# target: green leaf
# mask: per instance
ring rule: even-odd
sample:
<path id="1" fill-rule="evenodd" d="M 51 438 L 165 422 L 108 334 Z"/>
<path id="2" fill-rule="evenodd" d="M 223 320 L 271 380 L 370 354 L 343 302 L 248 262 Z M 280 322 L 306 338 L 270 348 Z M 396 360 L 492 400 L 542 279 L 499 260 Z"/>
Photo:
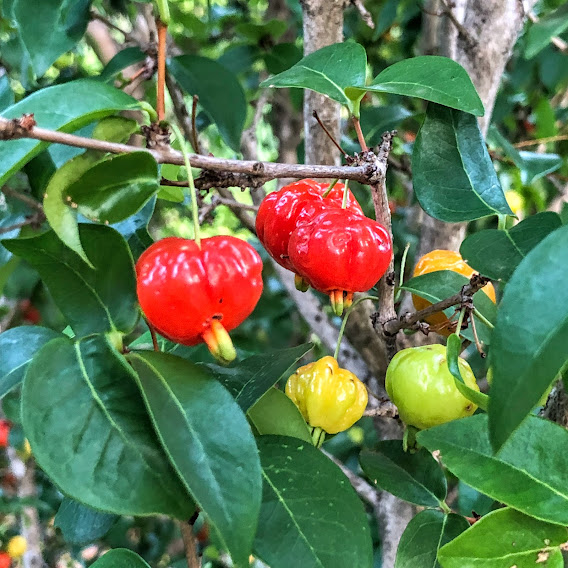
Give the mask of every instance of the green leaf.
<path id="1" fill-rule="evenodd" d="M 9 77 L 5 74 L 0 77 L 0 112 L 2 111 L 11 105 L 13 105 L 15 101 L 14 97 L 14 93 L 11 88 Z"/>
<path id="2" fill-rule="evenodd" d="M 54 525 L 60 529 L 66 543 L 77 545 L 85 545 L 93 542 L 103 537 L 111 528 L 118 519 L 118 516 L 98 511 L 67 497 L 65 497 L 61 503 L 54 520 Z"/>
<path id="3" fill-rule="evenodd" d="M 551 422 L 531 416 L 519 427 L 499 452 L 494 456 L 489 437 L 487 414 L 480 414 L 418 432 L 417 441 L 431 451 L 440 450 L 443 463 L 454 475 L 467 484 L 494 499 L 541 520 L 568 526 L 568 488 L 566 484 L 566 472 L 568 468 L 568 431 Z"/>
<path id="4" fill-rule="evenodd" d="M 241 22 L 235 26 L 235 31 L 256 43 L 271 37 L 276 40 L 281 37 L 288 28 L 288 22 L 277 19 L 272 19 L 261 24 L 258 24 L 250 22 Z"/>
<path id="5" fill-rule="evenodd" d="M 122 110 L 136 110 L 139 106 L 139 102 L 119 90 L 98 81 L 90 80 L 77 80 L 39 90 L 2 112 L 3 118 L 19 118 L 26 113 L 33 113 L 39 127 L 67 132 L 72 132 L 89 123 Z M 20 139 L 1 142 L 0 147 L 0 185 L 46 147 L 48 143 L 32 139 Z M 68 103 L 72 100 L 73 104 Z"/>
<path id="6" fill-rule="evenodd" d="M 127 515 L 151 515 L 161 513 L 187 520 L 192 510 L 191 500 L 167 460 L 156 438 L 136 385 L 134 373 L 122 355 L 115 350 L 104 336 L 91 336 L 75 343 L 65 338 L 55 339 L 42 348 L 30 364 L 24 382 L 22 397 L 22 412 L 25 435 L 29 440 L 35 457 L 44 471 L 63 492 L 78 501 L 101 511 Z"/>
<path id="7" fill-rule="evenodd" d="M 490 356 L 493 373 L 489 411 L 491 439 L 496 450 L 501 446 L 538 402 L 568 359 L 568 255 L 568 226 L 564 226 L 549 235 L 530 251 L 518 266 L 506 287 L 497 317 Z"/>
<path id="8" fill-rule="evenodd" d="M 159 183 L 158 166 L 152 155 L 141 151 L 128 154 L 117 155 L 93 166 L 66 188 L 64 195 L 74 203 L 78 205 L 77 211 L 90 219 L 98 222 L 115 223 L 123 220 L 139 211 L 150 198 L 159 191 Z"/>
<path id="9" fill-rule="evenodd" d="M 447 515 L 437 510 L 424 510 L 416 515 L 408 524 L 399 542 L 395 564 L 395 568 L 412 568 L 425 567 L 440 568 L 437 558 L 440 547 L 449 542 L 468 529 L 469 524 L 465 518 L 454 513 Z M 459 568 L 466 568 L 465 564 Z"/>
<path id="10" fill-rule="evenodd" d="M 347 479 L 338 467 L 310 444 L 294 438 L 279 436 L 261 436 L 258 441 L 263 471 L 263 498 L 258 529 L 254 544 L 255 554 L 273 568 L 289 568 L 296 565 L 305 568 L 343 568 L 347 567 L 368 568 L 372 567 L 372 545 L 369 527 L 363 506 Z"/>
<path id="11" fill-rule="evenodd" d="M 483 230 L 472 234 L 464 240 L 460 248 L 460 253 L 470 266 L 483 275 L 496 280 L 508 281 L 517 267 L 526 255 L 543 239 L 562 225 L 559 215 L 553 212 L 543 212 L 531 216 L 509 229 L 500 230 L 494 229 Z"/>
<path id="12" fill-rule="evenodd" d="M 138 555 L 132 551 L 127 549 L 119 549 L 121 548 L 108 551 L 93 564 L 92 563 L 91 568 L 150 568 L 150 566 Z"/>
<path id="13" fill-rule="evenodd" d="M 118 52 L 107 64 L 98 78 L 104 81 L 108 81 L 113 78 L 124 69 L 132 65 L 145 61 L 147 56 L 138 46 L 128 47 Z"/>
<path id="14" fill-rule="evenodd" d="M 413 148 L 412 159 L 413 182 L 416 195 L 423 209 L 434 218 L 448 222 L 468 221 L 494 214 L 503 214 L 512 215 L 490 158 L 476 119 L 473 115 L 434 104 L 429 104 L 425 119 L 419 131 Z"/>
<path id="15" fill-rule="evenodd" d="M 19 200 L 14 198 L 7 198 L 4 193 L 0 193 L 0 228 L 6 232 L 0 233 L 2 239 L 11 238 L 16 238 L 20 232 L 20 227 L 6 231 L 9 227 L 12 227 L 17 224 L 26 221 L 27 216 L 34 214 L 30 207 Z M 5 264 L 12 258 L 12 254 L 4 247 L 0 243 L 0 266 Z"/>
<path id="16" fill-rule="evenodd" d="M 195 55 L 182 55 L 170 59 L 168 63 L 168 69 L 185 92 L 191 95 L 198 95 L 200 105 L 211 120 L 216 124 L 223 139 L 234 151 L 240 151 L 240 140 L 247 112 L 246 98 L 243 89 L 235 75 L 219 63 L 210 59 Z"/>
<path id="17" fill-rule="evenodd" d="M 365 450 L 361 452 L 359 460 L 362 468 L 368 478 L 372 480 L 377 487 L 411 503 L 427 507 L 437 507 L 445 500 L 447 489 L 447 483 L 441 467 L 428 451 L 422 449 L 414 453 L 404 451 L 401 440 L 386 440 L 378 443 L 374 451 Z"/>
<path id="18" fill-rule="evenodd" d="M 427 300 L 431 303 L 436 303 L 460 292 L 463 286 L 468 283 L 469 279 L 453 271 L 442 270 L 415 277 L 403 283 L 400 287 Z M 492 323 L 495 321 L 497 310 L 495 305 L 485 292 L 481 290 L 474 295 L 474 305 L 479 312 Z M 491 343 L 491 329 L 477 318 L 476 323 L 476 329 L 480 340 L 487 345 Z M 471 329 L 462 330 L 461 335 L 471 341 L 474 339 Z M 450 317 L 455 316 L 456 306 L 443 310 L 446 316 Z"/>
<path id="19" fill-rule="evenodd" d="M 160 440 L 171 462 L 185 486 L 215 528 L 237 564 L 247 565 L 257 524 L 262 492 L 260 464 L 256 443 L 245 417 L 230 395 L 205 369 L 173 355 L 154 352 L 140 352 L 129 356 L 129 360 L 138 374 L 138 383 Z"/>
<path id="20" fill-rule="evenodd" d="M 361 110 L 361 126 L 369 148 L 380 143 L 383 132 L 395 129 L 404 120 L 414 114 L 401 105 L 390 105 L 392 106 L 374 107 L 363 107 Z"/>
<path id="21" fill-rule="evenodd" d="M 568 5 L 562 4 L 559 8 L 547 14 L 536 23 L 532 24 L 527 34 L 524 54 L 527 59 L 530 59 L 536 55 L 549 44 L 552 37 L 557 36 L 561 34 L 568 29 Z"/>
<path id="22" fill-rule="evenodd" d="M 454 378 L 456 387 L 464 397 L 473 402 L 481 409 L 487 411 L 489 397 L 485 394 L 468 387 L 465 383 L 461 374 L 458 362 L 462 347 L 462 343 L 460 337 L 454 333 L 449 336 L 447 340 L 447 365 L 450 372 Z"/>
<path id="23" fill-rule="evenodd" d="M 248 417 L 258 434 L 263 435 L 280 435 L 298 438 L 307 442 L 311 443 L 312 439 L 307 425 L 299 410 L 289 397 L 283 392 L 275 388 L 271 388 L 248 410 Z"/>
<path id="24" fill-rule="evenodd" d="M 122 236 L 112 228 L 98 225 L 80 225 L 79 233 L 87 254 L 92 261 L 94 269 L 88 266 L 51 231 L 29 238 L 24 238 L 2 241 L 3 245 L 17 255 L 23 258 L 35 268 L 48 288 L 55 302 L 66 318 L 75 333 L 79 336 L 99 332 L 118 330 L 126 333 L 132 330 L 138 320 L 139 314 L 136 293 L 136 283 L 132 256 Z"/>
<path id="25" fill-rule="evenodd" d="M 488 139 L 498 147 L 502 148 L 506 155 L 510 157 L 521 172 L 521 180 L 524 185 L 530 185 L 547 174 L 557 170 L 562 166 L 562 159 L 559 155 L 551 153 L 541 153 L 522 151 L 517 150 L 499 131 L 495 126 L 491 126 L 489 132 Z"/>
<path id="26" fill-rule="evenodd" d="M 346 94 L 345 89 L 351 86 L 359 87 L 363 94 L 365 90 L 366 66 L 367 62 L 366 53 L 362 46 L 353 42 L 346 42 L 326 46 L 306 56 L 289 69 L 262 82 L 260 87 L 273 87 L 282 88 L 286 87 L 307 88 L 327 96 L 336 101 L 346 105 L 350 103 L 351 98 Z"/>
<path id="27" fill-rule="evenodd" d="M 450 58 L 439 56 L 420 56 L 401 61 L 390 66 L 377 75 L 370 85 L 365 89 L 373 92 L 386 92 L 401 95 L 416 97 L 478 116 L 484 116 L 484 107 L 468 74 L 463 67 Z"/>
<path id="28" fill-rule="evenodd" d="M 216 379 L 222 383 L 233 396 L 245 414 L 276 382 L 278 382 L 297 361 L 313 348 L 313 344 L 307 343 L 296 347 L 275 351 L 271 353 L 254 355 L 236 363 L 231 367 L 223 367 L 219 365 L 210 364 L 206 366 Z"/>
<path id="29" fill-rule="evenodd" d="M 483 517 L 467 530 L 443 547 L 439 552 L 439 560 L 443 568 L 500 568 L 504 567 L 531 568 L 539 567 L 560 568 L 564 566 L 559 546 L 568 540 L 568 529 L 540 521 L 508 508 L 501 508 Z"/>
<path id="30" fill-rule="evenodd" d="M 9 329 L 0 334 L 0 352 L 2 356 L 0 360 L 0 399 L 4 396 L 23 380 L 27 367 L 37 351 L 44 345 L 53 339 L 62 335 L 48 328 L 37 326 L 22 326 Z"/>
<path id="31" fill-rule="evenodd" d="M 30 5 L 29 0 L 11 0 L 11 15 L 15 26 L 18 32 L 18 37 L 31 62 L 34 72 L 40 78 L 59 56 L 75 47 L 84 34 L 90 19 L 89 11 L 92 0 L 43 0 Z"/>
<path id="32" fill-rule="evenodd" d="M 270 51 L 264 54 L 264 59 L 268 72 L 275 74 L 281 73 L 295 64 L 302 59 L 302 51 L 295 43 L 279 43 L 271 48 Z"/>

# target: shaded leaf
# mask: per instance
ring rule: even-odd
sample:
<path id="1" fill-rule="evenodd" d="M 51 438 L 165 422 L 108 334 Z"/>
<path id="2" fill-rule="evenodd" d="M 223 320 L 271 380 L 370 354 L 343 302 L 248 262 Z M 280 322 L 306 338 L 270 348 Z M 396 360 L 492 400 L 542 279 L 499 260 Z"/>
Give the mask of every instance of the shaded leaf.
<path id="1" fill-rule="evenodd" d="M 304 568 L 344 568 L 348 566 L 367 568 L 372 567 L 372 546 L 370 532 L 363 506 L 347 479 L 337 467 L 311 444 L 294 438 L 279 436 L 261 436 L 258 441 L 263 473 L 263 498 L 258 529 L 254 544 L 255 553 L 273 568 L 288 568 L 295 565 Z"/>
<path id="2" fill-rule="evenodd" d="M 439 552 L 439 560 L 443 568 L 466 568 L 470 567 L 489 568 L 498 568 L 513 566 L 520 568 L 533 568 L 537 567 L 560 568 L 564 566 L 559 546 L 568 540 L 568 529 L 540 521 L 508 508 L 503 508 L 484 516 L 466 531 L 444 546 Z"/>
<path id="3" fill-rule="evenodd" d="M 408 524 L 399 542 L 395 564 L 395 568 L 411 568 L 426 567 L 439 568 L 440 565 L 437 560 L 439 548 L 449 542 L 468 529 L 469 524 L 465 518 L 453 513 L 448 515 L 436 510 L 424 510 L 416 515 Z M 459 568 L 466 568 L 464 565 Z"/>
<path id="4" fill-rule="evenodd" d="M 132 65 L 145 61 L 147 55 L 137 46 L 132 46 L 121 50 L 108 62 L 99 76 L 100 79 L 104 81 L 108 81 L 113 78 L 124 69 Z"/>
<path id="5" fill-rule="evenodd" d="M 566 472 L 568 468 L 568 431 L 551 422 L 531 416 L 517 429 L 498 454 L 494 455 L 489 439 L 487 414 L 480 414 L 418 432 L 417 437 L 419 443 L 431 451 L 440 450 L 442 462 L 455 475 L 467 484 L 494 499 L 536 518 L 562 525 L 568 525 L 568 488 L 566 484 Z"/>
<path id="6" fill-rule="evenodd" d="M 131 353 L 128 358 L 138 374 L 138 383 L 159 437 L 171 462 L 185 486 L 221 537 L 237 564 L 246 565 L 250 554 L 257 523 L 262 491 L 260 464 L 256 443 L 245 417 L 227 391 L 203 368 L 170 354 L 153 352 Z"/>
<path id="7" fill-rule="evenodd" d="M 23 380 L 27 367 L 37 351 L 44 345 L 53 339 L 62 335 L 48 328 L 39 326 L 21 326 L 9 329 L 0 334 L 0 374 L 0 398 L 9 392 Z"/>
<path id="8" fill-rule="evenodd" d="M 199 96 L 199 103 L 211 120 L 216 124 L 223 139 L 235 151 L 240 151 L 240 141 L 247 111 L 245 94 L 236 76 L 221 64 L 208 58 L 195 55 L 183 55 L 169 59 L 168 68 L 181 87 L 187 94 Z"/>
<path id="9" fill-rule="evenodd" d="M 493 279 L 508 281 L 519 264 L 528 253 L 544 238 L 563 224 L 559 215 L 553 212 L 543 212 L 528 217 L 516 225 L 509 229 L 500 230 L 492 229 L 483 230 L 472 234 L 465 239 L 460 248 L 460 253 L 472 268 L 484 275 Z"/>
<path id="10" fill-rule="evenodd" d="M 2 112 L 3 118 L 19 118 L 26 113 L 33 113 L 38 126 L 49 129 L 71 132 L 89 123 L 122 110 L 133 110 L 139 107 L 139 102 L 119 90 L 98 81 L 90 80 L 79 80 L 41 89 Z M 2 142 L 0 146 L 0 185 L 49 144 L 32 139 L 19 139 Z M 73 99 L 73 104 L 68 103 Z"/>
<path id="11" fill-rule="evenodd" d="M 528 253 L 518 266 L 506 287 L 497 316 L 490 359 L 494 371 L 489 410 L 491 439 L 496 450 L 503 444 L 535 406 L 568 359 L 568 256 L 568 226 L 563 226 L 550 234 Z"/>
<path id="12" fill-rule="evenodd" d="M 411 112 L 401 105 L 390 105 L 392 106 L 372 107 L 363 107 L 361 110 L 361 126 L 366 140 L 369 147 L 379 144 L 382 134 L 386 131 L 394 129 L 404 120 L 413 115 Z"/>
<path id="13" fill-rule="evenodd" d="M 36 269 L 47 286 L 56 304 L 62 312 L 75 333 L 79 336 L 97 332 L 105 332 L 115 330 L 130 332 L 138 320 L 139 312 L 137 301 L 135 276 L 132 256 L 124 239 L 118 232 L 106 226 L 81 224 L 79 233 L 87 254 L 92 261 L 94 268 L 90 268 L 51 231 L 33 237 L 8 240 L 2 241 L 4 245 L 15 254 L 23 258 Z"/>
<path id="14" fill-rule="evenodd" d="M 92 568 L 150 568 L 149 566 L 142 558 L 132 551 L 127 549 L 114 549 L 107 552 L 96 561 L 92 566 Z"/>
<path id="15" fill-rule="evenodd" d="M 15 103 L 14 93 L 11 88 L 9 79 L 7 74 L 3 74 L 5 75 L 0 76 L 0 112 L 7 108 Z"/>
<path id="16" fill-rule="evenodd" d="M 486 147 L 476 119 L 473 115 L 434 104 L 429 104 L 424 122 L 419 131 L 413 148 L 412 159 L 413 183 L 417 198 L 424 210 L 434 218 L 448 222 L 468 221 L 494 214 L 512 214 L 506 200 Z"/>
<path id="17" fill-rule="evenodd" d="M 192 509 L 191 500 L 170 466 L 155 436 L 136 385 L 133 370 L 104 336 L 91 336 L 75 343 L 65 338 L 55 339 L 42 348 L 28 367 L 22 392 L 22 413 L 25 435 L 29 440 L 35 457 L 42 468 L 62 491 L 76 500 L 98 510 L 116 514 L 137 515 L 167 514 L 183 519 L 188 519 Z"/>
<path id="18" fill-rule="evenodd" d="M 557 36 L 561 34 L 568 29 L 568 5 L 563 4 L 555 10 L 547 14 L 536 23 L 532 24 L 527 34 L 524 54 L 527 59 L 531 59 L 549 44 L 552 37 Z"/>
<path id="19" fill-rule="evenodd" d="M 374 92 L 386 92 L 401 95 L 416 97 L 478 116 L 484 116 L 483 105 L 468 74 L 463 67 L 450 58 L 439 56 L 419 56 L 403 60 L 390 66 L 378 74 L 366 90 Z"/>
<path id="20" fill-rule="evenodd" d="M 365 450 L 360 453 L 360 464 L 367 477 L 373 481 L 375 485 L 402 499 L 414 504 L 429 507 L 438 507 L 446 497 L 447 487 L 445 476 L 439 464 L 428 451 L 422 449 L 414 453 L 404 451 L 401 440 L 386 440 L 378 443 L 373 451 Z"/>

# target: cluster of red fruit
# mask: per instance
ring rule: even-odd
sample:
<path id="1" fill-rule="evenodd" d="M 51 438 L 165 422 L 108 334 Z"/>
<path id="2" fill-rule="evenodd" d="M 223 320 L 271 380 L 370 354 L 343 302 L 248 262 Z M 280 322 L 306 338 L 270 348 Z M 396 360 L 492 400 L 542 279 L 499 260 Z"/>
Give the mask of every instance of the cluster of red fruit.
<path id="1" fill-rule="evenodd" d="M 268 195 L 263 201 L 259 209 L 256 221 L 256 230 L 259 239 L 269 253 L 279 264 L 295 273 L 297 288 L 305 290 L 310 286 L 329 295 L 334 312 L 339 316 L 352 302 L 354 293 L 368 291 L 385 274 L 392 257 L 392 245 L 389 233 L 382 225 L 366 217 L 352 193 L 339 183 L 332 186 L 307 179 L 296 182 Z"/>

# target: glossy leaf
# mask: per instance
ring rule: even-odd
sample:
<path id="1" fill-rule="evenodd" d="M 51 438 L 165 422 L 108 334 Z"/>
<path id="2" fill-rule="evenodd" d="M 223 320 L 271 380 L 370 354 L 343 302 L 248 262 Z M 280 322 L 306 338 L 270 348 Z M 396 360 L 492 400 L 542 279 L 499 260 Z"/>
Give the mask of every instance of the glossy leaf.
<path id="1" fill-rule="evenodd" d="M 93 542 L 103 537 L 113 526 L 119 517 L 113 514 L 105 513 L 96 510 L 67 497 L 65 497 L 61 503 L 54 520 L 54 525 L 61 530 L 65 542 L 76 545 L 85 545 Z"/>
<path id="2" fill-rule="evenodd" d="M 369 147 L 379 144 L 383 133 L 398 127 L 402 121 L 412 116 L 411 112 L 401 105 L 392 105 L 381 107 L 363 107 L 361 110 L 361 126 L 367 143 Z"/>
<path id="3" fill-rule="evenodd" d="M 282 378 L 288 378 L 284 376 L 291 367 L 314 346 L 310 343 L 291 348 L 275 351 L 271 353 L 254 355 L 243 360 L 231 367 L 226 367 L 210 364 L 206 366 L 216 379 L 222 383 L 233 396 L 243 411 L 247 412 L 272 386 Z"/>
<path id="4" fill-rule="evenodd" d="M 332 99 L 346 105 L 350 102 L 351 98 L 346 94 L 345 89 L 351 86 L 358 87 L 364 90 L 367 60 L 365 50 L 361 45 L 351 42 L 345 42 L 324 47 L 306 56 L 289 69 L 262 82 L 260 87 L 289 87 L 306 88 L 328 96 Z"/>
<path id="5" fill-rule="evenodd" d="M 243 89 L 235 75 L 219 63 L 210 59 L 195 55 L 183 55 L 169 59 L 168 68 L 181 87 L 187 94 L 199 96 L 199 103 L 211 120 L 216 124 L 223 139 L 234 151 L 240 151 L 240 141 L 247 111 L 245 95 Z"/>
<path id="6" fill-rule="evenodd" d="M 441 549 L 438 556 L 442 568 L 497 568 L 515 566 L 519 568 L 533 568 L 537 567 L 556 568 L 563 568 L 564 564 L 560 550 L 560 545 L 568 541 L 568 529 L 539 521 L 509 508 L 501 508 L 483 517 L 468 529 Z"/>
<path id="7" fill-rule="evenodd" d="M 192 509 L 191 500 L 169 464 L 156 438 L 137 387 L 132 369 L 104 336 L 91 336 L 76 343 L 66 338 L 55 339 L 42 348 L 28 367 L 22 392 L 22 413 L 25 432 L 39 465 L 63 492 L 76 500 L 98 510 L 116 514 L 137 515 L 168 514 L 185 520 L 190 517 Z"/>
<path id="8" fill-rule="evenodd" d="M 447 487 L 445 476 L 439 464 L 428 451 L 422 449 L 414 453 L 404 452 L 401 440 L 386 440 L 378 443 L 374 451 L 365 450 L 360 453 L 360 464 L 367 477 L 373 481 L 376 486 L 408 502 L 426 507 L 438 507 L 446 497 Z"/>
<path id="9" fill-rule="evenodd" d="M 9 329 L 0 334 L 0 398 L 9 392 L 23 380 L 27 367 L 37 351 L 44 345 L 53 339 L 62 335 L 48 328 L 39 326 L 21 326 Z"/>
<path id="10" fill-rule="evenodd" d="M 132 65 L 145 61 L 147 56 L 137 45 L 132 47 L 128 47 L 118 52 L 106 65 L 99 77 L 102 81 L 108 81 L 113 78 L 124 69 Z"/>
<path id="11" fill-rule="evenodd" d="M 116 223 L 123 220 L 139 211 L 150 198 L 159 191 L 159 184 L 158 165 L 151 154 L 142 151 L 129 154 L 117 155 L 88 169 L 65 190 L 65 196 L 78 206 L 77 211 L 93 221 L 105 223 Z"/>
<path id="12" fill-rule="evenodd" d="M 537 23 L 533 23 L 529 29 L 526 37 L 525 52 L 525 56 L 528 60 L 532 58 L 548 45 L 553 36 L 558 36 L 568 29 L 568 5 L 562 4 L 555 10 L 543 16 Z"/>
<path id="13" fill-rule="evenodd" d="M 339 468 L 310 444 L 294 438 L 278 436 L 261 436 L 258 441 L 263 473 L 263 498 L 258 529 L 254 544 L 255 554 L 273 568 L 288 568 L 295 565 L 304 568 L 343 568 L 350 566 L 361 568 L 372 568 L 372 545 L 369 527 L 362 503 Z"/>
<path id="14" fill-rule="evenodd" d="M 491 437 L 495 450 L 501 446 L 536 405 L 558 373 L 568 360 L 568 271 L 568 226 L 564 226 L 549 235 L 530 251 L 516 269 L 505 290 L 496 322 L 490 359 L 494 371 L 489 410 Z"/>
<path id="15" fill-rule="evenodd" d="M 248 410 L 248 417 L 256 431 L 260 435 L 280 435 L 298 438 L 307 442 L 312 443 L 310 432 L 306 423 L 299 410 L 289 397 L 282 391 L 276 388 L 271 388 Z"/>
<path id="16" fill-rule="evenodd" d="M 562 525 L 568 525 L 568 488 L 566 484 L 566 472 L 568 468 L 568 431 L 551 422 L 531 416 L 517 429 L 498 454 L 494 455 L 489 439 L 487 414 L 479 414 L 422 431 L 417 434 L 418 442 L 431 451 L 440 450 L 442 462 L 458 478 L 481 492 L 520 511 L 539 519 Z"/>
<path id="17" fill-rule="evenodd" d="M 0 112 L 1 112 L 8 107 L 14 104 L 15 100 L 14 97 L 14 93 L 11 88 L 10 83 L 9 77 L 5 74 L 0 77 Z"/>
<path id="18" fill-rule="evenodd" d="M 75 332 L 78 336 L 115 329 L 124 332 L 131 331 L 139 318 L 133 260 L 127 244 L 119 233 L 109 227 L 98 225 L 81 225 L 79 233 L 87 254 L 94 265 L 94 269 L 89 267 L 72 251 L 63 244 L 52 230 L 35 237 L 15 239 L 3 242 L 4 246 L 24 259 L 36 269 L 47 286 L 55 302 Z"/>
<path id="19" fill-rule="evenodd" d="M 35 3 L 31 6 L 28 0 L 11 0 L 11 16 L 17 30 L 19 40 L 30 59 L 34 72 L 40 78 L 60 55 L 72 49 L 80 40 L 85 32 L 90 19 L 90 8 L 92 0 L 45 0 Z"/>
<path id="20" fill-rule="evenodd" d="M 376 92 L 384 92 L 421 98 L 428 101 L 478 116 L 484 116 L 484 107 L 469 76 L 463 67 L 450 58 L 438 56 L 420 56 L 403 60 L 388 67 L 376 76 L 366 90 Z"/>
<path id="21" fill-rule="evenodd" d="M 544 238 L 563 224 L 559 215 L 553 212 L 543 212 L 528 217 L 510 229 L 499 230 L 495 229 L 487 229 L 472 234 L 465 239 L 460 248 L 460 253 L 472 268 L 491 279 L 508 281 L 519 264 L 528 253 Z"/>
<path id="22" fill-rule="evenodd" d="M 33 113 L 38 126 L 49 129 L 71 132 L 93 121 L 123 110 L 136 110 L 140 104 L 133 98 L 119 90 L 98 81 L 88 80 L 79 80 L 41 89 L 2 112 L 3 118 L 19 118 L 26 113 Z M 0 146 L 0 185 L 48 145 L 47 143 L 32 139 L 19 139 L 2 142 Z M 74 104 L 68 104 L 71 99 Z"/>
<path id="23" fill-rule="evenodd" d="M 107 552 L 96 561 L 90 568 L 151 568 L 139 555 L 128 549 L 114 549 Z"/>
<path id="24" fill-rule="evenodd" d="M 447 365 L 450 372 L 454 378 L 456 387 L 464 397 L 473 402 L 481 409 L 487 411 L 489 397 L 485 394 L 475 390 L 466 385 L 461 374 L 458 362 L 462 347 L 461 339 L 454 333 L 449 336 L 447 342 Z"/>
<path id="25" fill-rule="evenodd" d="M 453 513 L 448 515 L 436 510 L 424 510 L 417 514 L 408 524 L 399 542 L 395 564 L 395 568 L 416 568 L 420 567 L 437 568 L 441 567 L 437 559 L 440 547 L 449 542 L 468 529 L 469 524 L 465 518 Z M 460 568 L 466 568 L 465 564 Z"/>
<path id="26" fill-rule="evenodd" d="M 412 159 L 413 183 L 417 198 L 422 208 L 432 217 L 447 222 L 469 221 L 494 214 L 512 214 L 506 200 L 486 147 L 476 119 L 473 115 L 434 104 L 429 104 L 424 122 L 419 131 L 413 148 Z"/>
<path id="27" fill-rule="evenodd" d="M 140 352 L 129 356 L 129 360 L 138 374 L 138 383 L 160 440 L 180 478 L 199 506 L 205 513 L 231 554 L 236 564 L 245 565 L 250 554 L 259 514 L 262 491 L 260 464 L 256 443 L 245 417 L 231 396 L 205 369 L 173 355 L 153 352 Z"/>
<path id="28" fill-rule="evenodd" d="M 453 271 L 442 270 L 415 277 L 403 283 L 401 288 L 426 299 L 431 303 L 436 303 L 460 292 L 463 286 L 468 283 L 469 279 Z M 485 292 L 479 290 L 474 296 L 474 304 L 481 314 L 492 323 L 495 321 L 497 310 L 495 305 Z M 481 341 L 486 344 L 491 344 L 491 330 L 482 322 L 476 319 L 476 330 Z M 455 316 L 456 306 L 444 310 L 445 315 L 449 317 Z M 467 329 L 461 332 L 462 336 L 472 341 L 473 337 L 471 330 Z"/>

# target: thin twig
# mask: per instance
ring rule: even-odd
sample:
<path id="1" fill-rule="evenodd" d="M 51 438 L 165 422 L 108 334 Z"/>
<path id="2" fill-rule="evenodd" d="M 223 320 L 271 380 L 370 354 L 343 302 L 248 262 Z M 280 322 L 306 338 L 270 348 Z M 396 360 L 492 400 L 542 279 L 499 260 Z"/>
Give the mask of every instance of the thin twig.
<path id="1" fill-rule="evenodd" d="M 131 33 L 127 32 L 115 24 L 109 19 L 94 10 L 92 10 L 90 14 L 92 20 L 93 19 L 98 20 L 105 24 L 106 26 L 115 30 L 121 33 L 125 38 L 125 40 L 131 40 Z"/>
<path id="2" fill-rule="evenodd" d="M 344 156 L 348 156 L 347 152 L 343 149 L 331 133 L 324 124 L 320 118 L 316 110 L 314 110 L 312 114 L 320 126 L 331 141 L 336 147 Z"/>
<path id="3" fill-rule="evenodd" d="M 518 142 L 512 145 L 516 148 L 520 148 L 537 145 L 560 141 L 568 140 L 568 135 L 559 135 L 555 136 L 551 136 L 533 140 L 529 140 Z"/>
<path id="4" fill-rule="evenodd" d="M 191 124 L 191 138 L 193 142 L 193 146 L 194 150 L 197 154 L 201 154 L 201 151 L 199 143 L 197 127 L 196 124 L 197 106 L 199 99 L 198 95 L 193 95 L 192 105 Z"/>
<path id="5" fill-rule="evenodd" d="M 568 54 L 568 43 L 561 38 L 557 36 L 550 37 L 550 42 L 560 51 L 565 54 Z M 535 24 L 539 22 L 539 18 L 532 12 L 528 12 L 528 18 Z"/>
<path id="6" fill-rule="evenodd" d="M 359 142 L 363 152 L 367 152 L 368 148 L 361 128 L 359 118 L 353 116 L 352 119 L 357 134 L 358 140 Z"/>
<path id="7" fill-rule="evenodd" d="M 290 164 L 244 160 L 226 159 L 194 154 L 189 156 L 192 167 L 219 172 L 227 172 L 247 174 L 253 177 L 262 178 L 266 181 L 278 178 L 335 178 L 355 180 L 366 184 L 378 174 L 376 164 L 374 160 L 369 161 L 361 160 L 360 165 L 348 166 L 318 165 Z M 88 138 L 37 127 L 24 128 L 13 125 L 21 119 L 11 120 L 0 117 L 0 140 L 27 138 L 116 154 L 144 151 L 149 152 L 158 162 L 176 165 L 184 165 L 183 157 L 181 153 L 171 149 L 165 151 L 144 149 L 138 147 Z"/>
<path id="8" fill-rule="evenodd" d="M 37 214 L 29 218 L 24 221 L 5 227 L 0 227 L 0 234 L 5 234 L 28 225 L 37 225 L 39 221 Z"/>
<path id="9" fill-rule="evenodd" d="M 1 190 L 6 196 L 12 197 L 21 201 L 37 211 L 43 212 L 43 206 L 37 201 L 31 197 L 16 191 L 4 185 Z"/>
<path id="10" fill-rule="evenodd" d="M 154 351 L 159 352 L 160 350 L 155 329 L 151 323 L 145 318 L 144 319 L 150 332 L 151 337 Z"/>
<path id="11" fill-rule="evenodd" d="M 179 525 L 184 545 L 186 559 L 188 568 L 200 568 L 201 564 L 197 554 L 196 545 L 196 539 L 194 535 L 192 526 L 187 522 L 180 521 Z"/>
<path id="12" fill-rule="evenodd" d="M 167 26 L 167 25 L 159 19 L 156 20 L 156 25 L 158 33 L 158 64 L 157 87 L 157 100 L 156 107 L 159 123 L 165 119 L 165 81 L 166 59 Z"/>
<path id="13" fill-rule="evenodd" d="M 373 20 L 372 14 L 368 11 L 364 5 L 363 0 L 351 0 L 351 2 L 356 8 L 359 12 L 362 19 L 370 29 L 375 29 L 375 24 Z"/>

